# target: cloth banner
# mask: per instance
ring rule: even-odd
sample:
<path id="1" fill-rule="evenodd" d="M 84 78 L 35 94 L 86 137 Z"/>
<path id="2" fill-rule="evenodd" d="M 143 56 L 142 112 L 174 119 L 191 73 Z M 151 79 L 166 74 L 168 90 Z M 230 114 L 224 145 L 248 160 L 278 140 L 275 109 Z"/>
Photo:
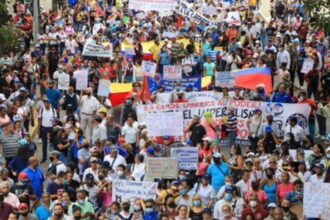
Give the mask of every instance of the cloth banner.
<path id="1" fill-rule="evenodd" d="M 129 3 L 128 8 L 137 11 L 170 11 L 174 9 L 176 0 L 129 0 Z"/>
<path id="2" fill-rule="evenodd" d="M 182 76 L 182 70 L 181 66 L 169 65 L 165 65 L 163 68 L 163 78 L 167 80 L 181 80 Z"/>
<path id="3" fill-rule="evenodd" d="M 98 45 L 92 42 L 86 42 L 84 46 L 82 55 L 84 56 L 99 57 L 106 57 L 111 58 L 112 56 L 112 44 L 110 44 L 107 46 Z"/>
<path id="4" fill-rule="evenodd" d="M 146 164 L 146 176 L 149 178 L 159 178 L 172 179 L 176 179 L 178 175 L 178 159 L 174 158 L 167 157 L 164 157 L 160 158 L 148 158 Z"/>
<path id="5" fill-rule="evenodd" d="M 109 80 L 101 79 L 100 78 L 99 82 L 97 95 L 100 96 L 108 97 L 110 93 L 110 82 Z"/>
<path id="6" fill-rule="evenodd" d="M 202 77 L 200 76 L 192 76 L 188 77 L 185 77 L 180 80 L 172 80 L 162 79 L 159 84 L 165 88 L 165 91 L 170 92 L 175 88 L 177 82 L 180 82 L 181 84 L 182 89 L 185 90 L 190 86 L 192 87 L 194 91 L 200 91 L 201 89 Z"/>
<path id="7" fill-rule="evenodd" d="M 304 184 L 303 203 L 303 212 L 305 217 L 308 218 L 318 218 L 325 219 L 329 219 L 330 211 L 330 183 L 313 183 L 307 182 Z"/>
<path id="8" fill-rule="evenodd" d="M 153 136 L 151 137 L 162 136 L 182 136 L 183 134 L 183 114 L 180 112 L 158 112 L 154 113 L 148 113 L 147 115 L 147 119 L 146 123 L 148 130 L 148 135 Z M 176 122 L 174 127 L 172 123 L 168 122 Z"/>
<path id="9" fill-rule="evenodd" d="M 156 199 L 157 185 L 159 185 L 155 182 L 139 182 L 135 181 L 119 180 L 114 180 L 112 184 L 112 201 L 122 202 L 127 201 L 134 200 L 138 198 L 145 199 L 143 200 L 150 199 Z"/>
<path id="10" fill-rule="evenodd" d="M 171 157 L 177 158 L 179 162 L 179 169 L 188 170 L 197 170 L 198 166 L 197 167 L 198 159 L 198 148 L 194 147 L 180 147 L 178 148 L 171 148 Z"/>
<path id="11" fill-rule="evenodd" d="M 58 89 L 61 90 L 67 90 L 69 89 L 70 81 L 70 76 L 69 74 L 61 73 L 63 74 L 59 74 L 58 77 Z"/>
<path id="12" fill-rule="evenodd" d="M 216 72 L 215 75 L 215 82 L 216 86 L 223 87 L 231 88 L 235 86 L 235 77 L 233 73 L 231 72 Z"/>
<path id="13" fill-rule="evenodd" d="M 219 100 L 215 101 L 207 101 L 188 103 L 155 104 L 153 105 L 141 105 L 137 107 L 137 112 L 138 122 L 146 122 L 147 112 L 157 112 L 161 111 L 165 112 L 174 111 L 182 111 L 184 128 L 187 128 L 192 120 L 193 116 L 196 115 L 203 117 L 204 112 L 212 112 L 214 117 L 218 123 L 221 123 L 221 118 L 226 115 L 227 109 L 230 106 L 235 107 L 238 118 L 237 126 L 238 130 L 238 140 L 248 140 L 248 135 L 247 120 L 253 116 L 253 110 L 258 108 L 262 110 L 264 116 L 271 114 L 274 116 L 274 122 L 278 124 L 281 131 L 281 135 L 283 135 L 289 119 L 291 117 L 297 117 L 299 125 L 308 133 L 308 119 L 311 109 L 308 104 L 295 104 L 273 103 L 262 102 L 242 100 Z M 170 124 L 175 125 L 175 120 Z"/>

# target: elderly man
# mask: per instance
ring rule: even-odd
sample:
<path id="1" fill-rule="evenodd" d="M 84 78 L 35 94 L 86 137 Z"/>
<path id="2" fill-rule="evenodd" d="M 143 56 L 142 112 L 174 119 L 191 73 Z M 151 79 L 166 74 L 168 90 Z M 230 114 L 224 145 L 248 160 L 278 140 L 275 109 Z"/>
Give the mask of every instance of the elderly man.
<path id="1" fill-rule="evenodd" d="M 81 96 L 79 103 L 81 107 L 81 129 L 85 132 L 86 136 L 87 139 L 90 140 L 92 132 L 92 130 L 93 120 L 96 112 L 99 107 L 99 102 L 96 97 L 92 95 L 93 91 L 90 87 L 86 89 L 86 95 Z"/>
<path id="2" fill-rule="evenodd" d="M 5 202 L 11 205 L 12 207 L 17 208 L 18 208 L 18 207 L 20 203 L 18 197 L 14 194 L 10 192 L 9 191 L 9 186 L 8 182 L 2 182 L 0 185 L 1 193 L 3 194 L 4 198 L 4 202 Z"/>

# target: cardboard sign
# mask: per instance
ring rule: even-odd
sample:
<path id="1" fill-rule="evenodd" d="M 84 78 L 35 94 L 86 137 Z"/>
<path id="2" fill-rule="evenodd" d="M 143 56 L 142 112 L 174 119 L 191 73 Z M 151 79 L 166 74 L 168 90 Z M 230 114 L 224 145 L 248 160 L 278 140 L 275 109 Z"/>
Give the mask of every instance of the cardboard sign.
<path id="1" fill-rule="evenodd" d="M 322 216 L 327 216 L 328 217 L 323 219 L 328 219 L 329 215 L 326 215 L 329 213 L 330 193 L 330 183 L 312 183 L 308 182 L 304 184 L 303 212 L 305 217 L 310 218 L 319 218 Z"/>
<path id="2" fill-rule="evenodd" d="M 198 148 L 196 147 L 180 147 L 178 148 L 171 148 L 171 157 L 177 158 L 179 162 L 179 169 L 188 170 L 197 170 L 198 166 L 197 164 L 198 162 Z"/>
<path id="3" fill-rule="evenodd" d="M 163 68 L 163 78 L 169 80 L 180 80 L 182 77 L 182 70 L 181 66 L 169 65 L 165 65 Z"/>
<path id="4" fill-rule="evenodd" d="M 70 76 L 69 74 L 61 73 L 63 74 L 59 74 L 58 77 L 58 89 L 61 90 L 67 90 L 69 89 L 70 81 Z"/>
<path id="5" fill-rule="evenodd" d="M 178 159 L 174 158 L 163 158 L 165 157 L 159 158 L 160 157 L 156 158 L 149 158 L 147 159 L 146 168 L 146 176 L 150 178 L 158 178 L 173 179 L 177 178 L 178 174 Z"/>
<path id="6" fill-rule="evenodd" d="M 215 75 L 215 82 L 216 86 L 229 88 L 233 88 L 235 85 L 235 78 L 233 73 L 231 72 L 216 72 Z"/>
<path id="7" fill-rule="evenodd" d="M 92 42 L 87 42 L 89 43 L 85 43 L 83 50 L 82 56 L 100 57 L 106 57 L 111 58 L 113 53 L 112 52 L 112 44 L 107 45 L 109 46 L 98 45 Z"/>
<path id="8" fill-rule="evenodd" d="M 142 65 L 141 67 L 144 74 L 145 75 L 146 75 L 153 78 L 155 76 L 156 70 L 157 65 L 153 62 L 147 61 L 142 61 Z"/>
<path id="9" fill-rule="evenodd" d="M 147 116 L 147 120 L 146 122 L 148 130 L 148 134 L 153 137 L 160 136 L 182 136 L 183 134 L 183 116 L 181 112 L 156 112 L 154 113 L 148 113 Z"/>
<path id="10" fill-rule="evenodd" d="M 76 80 L 76 90 L 86 90 L 88 86 L 88 70 L 79 70 L 75 71 L 74 75 Z"/>
<path id="11" fill-rule="evenodd" d="M 100 96 L 108 97 L 110 93 L 110 81 L 108 80 L 100 79 L 99 82 L 97 95 Z"/>
<path id="12" fill-rule="evenodd" d="M 112 200 L 115 201 L 122 203 L 121 202 L 133 200 L 140 198 L 145 200 L 148 199 L 156 199 L 157 185 L 159 185 L 155 182 L 139 182 L 135 181 L 119 180 L 114 180 L 112 184 Z"/>

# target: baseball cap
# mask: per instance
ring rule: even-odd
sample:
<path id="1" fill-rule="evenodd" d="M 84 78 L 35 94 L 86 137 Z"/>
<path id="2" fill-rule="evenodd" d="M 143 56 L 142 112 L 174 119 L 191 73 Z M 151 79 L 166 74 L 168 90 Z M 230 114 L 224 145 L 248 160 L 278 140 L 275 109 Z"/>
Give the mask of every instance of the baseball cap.
<path id="1" fill-rule="evenodd" d="M 99 148 L 95 146 L 93 146 L 90 150 L 91 153 L 94 153 L 99 152 Z"/>
<path id="2" fill-rule="evenodd" d="M 153 148 L 152 147 L 148 147 L 150 148 L 147 148 L 146 152 L 151 155 L 155 155 L 155 152 Z"/>
<path id="3" fill-rule="evenodd" d="M 91 157 L 90 160 L 90 162 L 98 162 L 98 159 L 95 157 Z"/>
<path id="4" fill-rule="evenodd" d="M 234 191 L 233 187 L 231 186 L 226 186 L 225 189 L 225 193 L 233 193 Z"/>
<path id="5" fill-rule="evenodd" d="M 105 113 L 106 114 L 107 113 L 107 109 L 103 107 L 99 109 L 98 112 L 99 113 Z"/>
<path id="6" fill-rule="evenodd" d="M 86 179 L 90 179 L 94 180 L 94 177 L 92 173 L 88 173 L 86 176 Z"/>
<path id="7" fill-rule="evenodd" d="M 274 203 L 272 202 L 267 205 L 267 209 L 274 208 L 276 208 L 278 206 Z"/>
<path id="8" fill-rule="evenodd" d="M 202 140 L 210 142 L 214 141 L 213 140 L 212 138 L 207 136 L 208 137 L 204 137 Z"/>
<path id="9" fill-rule="evenodd" d="M 19 180 L 27 180 L 28 178 L 27 174 L 23 172 L 21 172 L 20 174 L 19 172 L 18 179 Z"/>

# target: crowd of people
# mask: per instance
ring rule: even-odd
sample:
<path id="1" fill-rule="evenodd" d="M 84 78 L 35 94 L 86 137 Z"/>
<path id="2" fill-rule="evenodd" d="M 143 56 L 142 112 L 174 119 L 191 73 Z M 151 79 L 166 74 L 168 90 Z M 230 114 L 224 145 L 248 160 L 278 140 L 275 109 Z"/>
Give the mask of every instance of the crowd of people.
<path id="1" fill-rule="evenodd" d="M 14 4 L 14 13 L 11 20 L 24 33 L 22 43 L 14 51 L 4 51 L 0 59 L 0 219 L 43 220 L 99 219 L 124 220 L 237 220 L 289 220 L 304 219 L 302 208 L 305 183 L 330 183 L 330 138 L 327 120 L 330 116 L 330 65 L 328 57 L 329 34 L 306 14 L 303 0 L 272 0 L 270 4 L 271 19 L 263 18 L 258 12 L 261 1 L 253 0 L 219 1 L 194 1 L 189 3 L 206 18 L 213 20 L 212 24 L 187 17 L 173 11 L 164 15 L 156 10 L 145 12 L 128 9 L 128 1 L 83 0 L 79 1 L 58 2 L 58 10 L 41 11 L 40 34 L 32 39 L 33 13 L 29 4 L 19 1 Z M 194 76 L 211 77 L 211 83 L 204 90 L 223 93 L 223 99 L 246 100 L 283 103 L 305 103 L 311 107 L 307 129 L 300 126 L 298 118 L 292 116 L 284 128 L 279 127 L 272 114 L 266 115 L 263 109 L 255 109 L 247 123 L 249 144 L 243 146 L 237 142 L 237 116 L 235 107 L 228 107 L 221 123 L 203 123 L 213 116 L 208 112 L 201 116 L 195 116 L 184 132 L 184 137 L 165 136 L 151 137 L 145 124 L 137 121 L 137 106 L 159 102 L 158 95 L 164 92 L 162 86 L 148 99 L 143 95 L 143 71 L 141 65 L 144 60 L 158 64 L 156 71 L 162 78 L 164 65 L 182 66 L 182 78 Z M 147 176 L 145 163 L 149 158 L 170 157 L 171 147 L 190 146 L 198 148 L 197 170 L 179 170 L 176 179 L 154 179 Z M 239 88 L 221 88 L 215 84 L 214 76 L 216 72 L 231 71 L 264 66 L 271 70 L 274 91 L 269 95 L 261 84 L 254 90 Z M 126 201 L 115 200 L 112 185 L 116 180 L 129 181 L 153 181 L 158 183 L 156 197 L 147 199 L 136 198 Z M 98 84 L 102 78 L 113 82 L 132 83 L 132 91 L 120 107 L 113 108 L 109 97 L 97 96 Z M 110 58 L 88 57 L 82 55 L 86 41 L 101 45 L 112 45 L 114 55 Z M 184 96 L 192 90 L 177 83 L 171 94 L 171 103 L 188 103 Z M 76 91 L 76 70 L 88 70 L 88 88 L 84 91 Z M 59 74 L 68 74 L 70 78 L 69 90 L 58 90 Z M 239 11 L 240 25 L 226 22 L 226 14 Z M 147 54 L 144 50 L 142 44 L 150 41 L 155 42 Z M 202 7 L 213 7 L 218 13 L 212 16 Z M 122 48 L 122 44 L 133 44 L 133 49 L 129 53 Z M 306 71 L 303 63 L 307 60 L 313 65 Z M 180 39 L 189 39 L 187 45 L 180 43 Z M 293 149 L 297 151 L 294 157 L 288 151 Z M 169 36 L 168 32 L 177 34 Z"/>

